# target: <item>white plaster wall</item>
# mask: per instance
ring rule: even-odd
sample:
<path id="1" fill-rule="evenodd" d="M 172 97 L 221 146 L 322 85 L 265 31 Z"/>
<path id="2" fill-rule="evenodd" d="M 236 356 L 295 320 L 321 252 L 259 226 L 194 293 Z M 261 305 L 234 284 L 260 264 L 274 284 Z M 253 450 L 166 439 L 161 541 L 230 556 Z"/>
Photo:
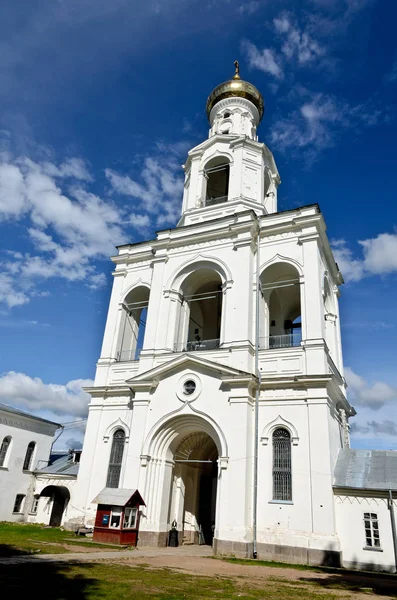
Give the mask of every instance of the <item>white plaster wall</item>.
<path id="1" fill-rule="evenodd" d="M 378 570 L 386 570 L 395 571 L 395 562 L 390 515 L 385 497 L 374 497 L 368 490 L 368 496 L 356 495 L 353 489 L 347 493 L 339 491 L 335 492 L 335 509 L 338 533 L 341 541 L 343 565 L 347 568 L 351 567 Z M 381 551 L 365 549 L 364 513 L 371 512 L 378 514 Z M 397 503 L 394 499 L 394 511 L 396 515 Z"/>
<path id="2" fill-rule="evenodd" d="M 0 410 L 0 444 L 5 436 L 11 436 L 12 440 L 11 446 L 8 451 L 5 464 L 0 469 L 0 520 L 15 521 L 24 521 L 30 509 L 32 484 L 33 483 L 32 472 L 22 470 L 28 444 L 32 441 L 36 443 L 32 461 L 32 470 L 38 466 L 45 466 L 48 462 L 54 433 L 57 425 L 52 425 L 41 422 L 27 416 L 20 416 Z M 28 497 L 23 504 L 21 514 L 13 514 L 14 503 L 17 494 L 23 494 Z"/>
<path id="3" fill-rule="evenodd" d="M 258 542 L 315 548 L 338 550 L 338 543 L 333 514 L 333 506 L 327 424 L 327 401 L 319 397 L 308 397 L 306 400 L 290 397 L 282 402 L 269 400 L 260 406 L 260 434 L 258 496 Z M 292 470 L 292 502 L 284 502 L 273 500 L 272 463 L 273 459 L 272 436 L 273 430 L 280 426 L 289 429 L 292 440 L 291 452 Z"/>

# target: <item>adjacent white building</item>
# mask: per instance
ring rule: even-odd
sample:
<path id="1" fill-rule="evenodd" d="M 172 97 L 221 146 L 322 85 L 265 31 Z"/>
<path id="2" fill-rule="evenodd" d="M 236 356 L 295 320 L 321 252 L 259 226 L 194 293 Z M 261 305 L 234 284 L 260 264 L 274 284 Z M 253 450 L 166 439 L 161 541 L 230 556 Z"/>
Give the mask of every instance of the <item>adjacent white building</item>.
<path id="1" fill-rule="evenodd" d="M 35 470 L 48 464 L 50 453 L 56 430 L 62 426 L 58 424 L 32 415 L 0 403 L 0 521 L 25 521 L 36 517 L 39 499 L 35 486 L 35 479 L 33 475 Z"/>

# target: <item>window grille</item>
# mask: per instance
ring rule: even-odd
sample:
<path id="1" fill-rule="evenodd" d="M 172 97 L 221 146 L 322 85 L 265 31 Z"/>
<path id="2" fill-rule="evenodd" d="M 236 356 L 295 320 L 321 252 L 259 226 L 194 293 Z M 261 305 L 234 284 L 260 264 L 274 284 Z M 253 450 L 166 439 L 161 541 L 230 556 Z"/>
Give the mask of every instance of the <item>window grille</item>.
<path id="1" fill-rule="evenodd" d="M 114 488 L 118 488 L 119 484 L 121 469 L 125 440 L 125 433 L 121 428 L 114 433 L 113 438 L 109 464 L 108 470 L 106 487 Z"/>
<path id="2" fill-rule="evenodd" d="M 273 500 L 290 501 L 292 500 L 291 470 L 291 439 L 290 434 L 286 429 L 278 428 L 273 433 Z"/>
<path id="3" fill-rule="evenodd" d="M 364 513 L 364 521 L 365 533 L 366 547 L 373 548 L 380 548 L 380 541 L 379 530 L 378 517 L 376 513 Z"/>
<path id="4" fill-rule="evenodd" d="M 8 436 L 3 439 L 1 446 L 0 453 L 0 467 L 4 466 L 7 454 L 7 452 L 11 442 L 11 438 L 12 437 Z"/>
<path id="5" fill-rule="evenodd" d="M 36 446 L 35 442 L 30 442 L 28 445 L 27 449 L 23 466 L 23 470 L 30 470 L 33 457 L 33 454 Z"/>
<path id="6" fill-rule="evenodd" d="M 25 497 L 23 494 L 17 494 L 15 500 L 14 504 L 13 513 L 21 513 L 22 511 L 22 504 Z"/>

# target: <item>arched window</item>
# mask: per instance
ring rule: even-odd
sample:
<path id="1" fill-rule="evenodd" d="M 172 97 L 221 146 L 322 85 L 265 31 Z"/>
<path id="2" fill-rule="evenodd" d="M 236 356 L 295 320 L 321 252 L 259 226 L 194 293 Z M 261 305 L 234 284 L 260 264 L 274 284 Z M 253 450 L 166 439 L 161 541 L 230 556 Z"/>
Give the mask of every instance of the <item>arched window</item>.
<path id="1" fill-rule="evenodd" d="M 138 360 L 143 346 L 145 333 L 147 312 L 150 290 L 145 286 L 138 286 L 128 294 L 123 303 L 123 313 L 122 315 L 117 356 L 117 361 L 131 361 Z"/>
<path id="2" fill-rule="evenodd" d="M 289 432 L 283 428 L 277 428 L 273 434 L 273 500 L 288 501 L 292 501 L 291 461 L 291 437 Z"/>
<path id="3" fill-rule="evenodd" d="M 209 206 L 227 201 L 228 197 L 230 165 L 226 157 L 221 156 L 213 159 L 207 163 L 204 173 L 207 181 L 205 199 L 205 205 Z M 227 133 L 230 131 L 228 130 L 223 132 Z"/>
<path id="4" fill-rule="evenodd" d="M 121 469 L 125 440 L 125 433 L 123 429 L 119 429 L 114 432 L 110 456 L 107 478 L 106 487 L 114 488 L 118 488 L 119 484 Z"/>
<path id="5" fill-rule="evenodd" d="M 10 446 L 11 442 L 11 438 L 10 436 L 6 436 L 3 440 L 1 445 L 0 452 L 0 467 L 6 466 L 5 465 L 8 450 Z"/>
<path id="6" fill-rule="evenodd" d="M 31 470 L 31 466 L 34 452 L 36 444 L 35 442 L 30 442 L 28 445 L 23 466 L 23 470 Z"/>
<path id="7" fill-rule="evenodd" d="M 184 282 L 180 291 L 182 297 L 178 333 L 178 340 L 174 347 L 175 351 L 194 351 L 213 350 L 219 347 L 221 334 L 222 306 L 222 279 L 217 272 L 209 268 L 199 268 L 189 275 Z"/>
<path id="8" fill-rule="evenodd" d="M 261 275 L 262 307 L 262 313 L 264 317 L 261 324 L 260 342 L 261 348 L 277 348 L 299 346 L 302 338 L 300 283 L 299 274 L 295 267 L 286 263 L 281 262 L 270 265 Z"/>

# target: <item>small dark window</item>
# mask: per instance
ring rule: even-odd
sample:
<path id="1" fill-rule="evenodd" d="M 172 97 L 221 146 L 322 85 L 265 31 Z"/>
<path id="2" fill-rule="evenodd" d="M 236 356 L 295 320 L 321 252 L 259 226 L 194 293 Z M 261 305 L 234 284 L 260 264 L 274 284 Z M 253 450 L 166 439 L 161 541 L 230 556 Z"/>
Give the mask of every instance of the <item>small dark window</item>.
<path id="1" fill-rule="evenodd" d="M 33 455 L 36 446 L 35 442 L 30 442 L 28 445 L 27 449 L 23 466 L 23 470 L 31 470 Z"/>
<path id="2" fill-rule="evenodd" d="M 184 394 L 189 395 L 193 394 L 196 389 L 196 383 L 192 380 L 188 380 L 183 384 L 183 388 Z"/>
<path id="3" fill-rule="evenodd" d="M 39 495 L 35 495 L 33 499 L 31 508 L 30 513 L 31 514 L 37 514 L 39 499 Z"/>
<path id="4" fill-rule="evenodd" d="M 0 467 L 3 467 L 5 463 L 7 455 L 8 450 L 11 443 L 11 438 L 12 437 L 8 436 L 3 439 L 0 450 Z"/>
<path id="5" fill-rule="evenodd" d="M 25 496 L 22 494 L 17 494 L 15 500 L 13 511 L 13 513 L 21 513 L 22 511 L 22 507 L 23 501 Z"/>
<path id="6" fill-rule="evenodd" d="M 230 117 L 231 115 L 231 113 L 227 111 L 227 112 L 224 113 L 224 117 L 225 119 Z"/>
<path id="7" fill-rule="evenodd" d="M 113 438 L 112 445 L 108 470 L 106 487 L 114 488 L 118 488 L 119 484 L 125 441 L 125 432 L 121 429 L 119 429 L 114 433 Z"/>

